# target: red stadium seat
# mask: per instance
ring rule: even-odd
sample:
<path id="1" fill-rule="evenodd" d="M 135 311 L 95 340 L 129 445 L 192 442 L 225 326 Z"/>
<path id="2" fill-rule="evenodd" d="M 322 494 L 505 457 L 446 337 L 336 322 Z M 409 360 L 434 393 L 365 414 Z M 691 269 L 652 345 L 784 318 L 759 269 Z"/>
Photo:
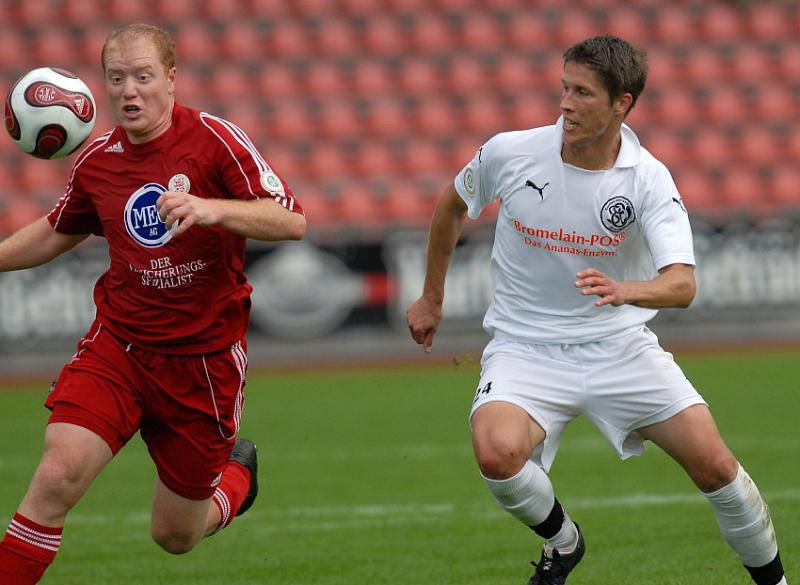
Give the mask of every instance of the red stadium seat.
<path id="1" fill-rule="evenodd" d="M 662 47 L 656 47 L 647 51 L 647 56 L 649 68 L 648 70 L 647 85 L 647 89 L 671 87 L 682 82 L 684 78 L 683 68 L 679 68 L 677 59 L 673 52 L 668 48 Z"/>
<path id="2" fill-rule="evenodd" d="M 76 40 L 68 29 L 59 25 L 36 28 L 35 37 L 29 46 L 33 52 L 33 59 L 43 66 L 61 67 L 68 69 L 80 59 Z"/>
<path id="3" fill-rule="evenodd" d="M 349 22 L 341 18 L 335 18 L 330 15 L 320 20 L 314 35 L 315 46 L 318 54 L 330 58 L 334 58 L 346 56 L 354 54 L 358 52 L 358 46 L 356 38 L 356 30 Z"/>
<path id="4" fill-rule="evenodd" d="M 606 32 L 616 35 L 638 46 L 648 46 L 653 36 L 650 24 L 644 12 L 636 7 L 627 6 L 620 2 L 604 6 L 608 9 L 607 22 L 608 24 Z M 648 57 L 652 53 L 648 49 Z M 606 3 L 606 0 L 602 0 L 602 3 Z"/>
<path id="5" fill-rule="evenodd" d="M 717 196 L 718 189 L 707 173 L 690 165 L 681 169 L 675 175 L 676 186 L 689 212 L 708 212 L 718 210 L 722 207 L 722 203 Z"/>
<path id="6" fill-rule="evenodd" d="M 285 16 L 290 10 L 291 4 L 283 0 L 249 0 L 249 12 L 253 17 L 260 18 L 275 18 Z"/>
<path id="7" fill-rule="evenodd" d="M 796 42 L 792 42 L 781 45 L 777 55 L 778 65 L 778 73 L 785 83 L 796 83 L 800 76 L 800 43 Z"/>
<path id="8" fill-rule="evenodd" d="M 769 85 L 763 84 L 759 86 L 755 98 L 755 104 L 754 112 L 757 119 L 767 122 L 784 123 L 788 120 L 797 120 L 800 113 L 800 105 L 797 98 L 788 87 L 781 84 L 774 83 Z"/>
<path id="9" fill-rule="evenodd" d="M 485 88 L 488 75 L 481 61 L 477 58 L 473 56 L 461 55 L 455 55 L 448 63 L 445 69 L 446 80 L 449 92 L 460 94 L 467 94 L 479 91 Z"/>
<path id="10" fill-rule="evenodd" d="M 333 99 L 327 99 L 322 104 L 319 122 L 314 128 L 314 132 L 319 134 L 326 139 L 339 139 L 356 138 L 363 134 L 362 127 L 355 105 L 351 100 Z"/>
<path id="11" fill-rule="evenodd" d="M 49 211 L 49 209 L 42 209 L 32 200 L 21 197 L 17 197 L 8 204 L 2 211 L 2 225 L 0 228 L 8 234 L 10 234 L 28 225 Z"/>
<path id="12" fill-rule="evenodd" d="M 289 3 L 297 15 L 302 18 L 309 17 L 318 17 L 322 15 L 327 19 L 330 13 L 335 7 L 335 2 L 331 2 L 330 0 L 293 0 Z"/>
<path id="13" fill-rule="evenodd" d="M 746 19 L 749 29 L 749 37 L 756 41 L 773 42 L 790 38 L 792 33 L 791 20 L 791 13 L 788 2 L 783 8 L 778 3 L 768 2 L 755 2 L 750 5 Z"/>
<path id="14" fill-rule="evenodd" d="M 302 90 L 301 86 L 290 66 L 283 62 L 269 61 L 264 61 L 258 70 L 256 76 L 256 84 L 258 88 L 258 94 L 260 98 L 269 101 L 276 101 L 288 99 L 292 99 L 296 96 L 301 94 Z"/>
<path id="15" fill-rule="evenodd" d="M 305 176 L 312 178 L 328 180 L 339 177 L 346 176 L 351 166 L 349 158 L 343 148 L 337 144 L 329 143 L 316 143 L 309 153 Z"/>
<path id="16" fill-rule="evenodd" d="M 562 80 L 564 69 L 564 64 L 561 51 L 549 51 L 538 65 L 536 73 L 537 86 L 546 90 L 546 91 L 559 92 L 562 86 Z"/>
<path id="17" fill-rule="evenodd" d="M 102 49 L 109 31 L 108 27 L 104 24 L 82 26 L 76 44 L 76 51 L 79 58 L 82 62 L 91 66 L 96 69 L 100 63 Z"/>
<path id="18" fill-rule="evenodd" d="M 544 11 L 521 10 L 514 14 L 509 23 L 509 27 L 506 36 L 506 43 L 509 48 L 525 51 L 530 51 L 536 49 L 549 49 L 555 43 L 553 26 Z"/>
<path id="19" fill-rule="evenodd" d="M 355 163 L 355 169 L 358 175 L 362 177 L 372 177 L 387 176 L 396 172 L 400 166 L 398 158 L 390 144 L 385 141 L 379 140 L 361 140 L 358 144 Z"/>
<path id="20" fill-rule="evenodd" d="M 527 91 L 531 91 L 537 84 L 537 80 L 534 74 L 534 65 L 531 60 L 520 54 L 515 52 L 510 52 L 502 54 L 494 70 L 494 83 L 496 88 L 501 91 L 505 91 L 513 93 Z"/>
<path id="21" fill-rule="evenodd" d="M 495 134 L 499 131 L 508 127 L 507 117 L 499 101 L 493 93 L 484 93 L 470 96 L 463 105 L 462 127 L 470 132 L 488 137 Z"/>
<path id="22" fill-rule="evenodd" d="M 654 4 L 656 10 L 653 16 L 655 38 L 650 42 L 659 42 L 667 45 L 691 43 L 697 39 L 696 22 L 689 10 L 683 5 L 677 3 L 673 4 Z"/>
<path id="23" fill-rule="evenodd" d="M 680 128 L 693 126 L 701 117 L 695 99 L 688 90 L 676 87 L 671 89 L 663 89 L 656 94 L 644 97 L 650 101 L 652 117 L 657 123 Z"/>
<path id="24" fill-rule="evenodd" d="M 211 98 L 227 104 L 234 101 L 241 100 L 247 96 L 255 96 L 254 83 L 245 69 L 231 65 L 224 67 L 216 67 L 211 77 L 210 92 Z"/>
<path id="25" fill-rule="evenodd" d="M 795 122 L 794 124 L 789 126 L 789 130 L 787 134 L 785 148 L 785 153 L 788 159 L 796 161 L 800 160 L 800 123 Z"/>
<path id="26" fill-rule="evenodd" d="M 471 161 L 474 159 L 478 151 L 482 146 L 483 142 L 468 136 L 459 136 L 450 154 L 450 167 L 459 171 Z M 444 188 L 444 183 L 436 187 L 438 189 Z"/>
<path id="27" fill-rule="evenodd" d="M 17 30 L 4 24 L 0 24 L 0 70 L 4 73 L 14 71 L 20 75 L 30 68 L 31 56 L 24 33 L 15 31 Z"/>
<path id="28" fill-rule="evenodd" d="M 414 117 L 414 131 L 424 136 L 440 136 L 446 134 L 452 134 L 460 130 L 460 122 L 455 113 L 455 109 L 448 97 L 438 95 L 434 95 L 421 100 L 416 109 Z"/>
<path id="29" fill-rule="evenodd" d="M 377 14 L 366 20 L 362 39 L 363 45 L 361 52 L 365 54 L 376 56 L 395 55 L 401 55 L 407 52 L 410 42 L 406 37 L 406 33 L 402 28 L 398 19 L 392 15 L 382 14 Z"/>
<path id="30" fill-rule="evenodd" d="M 440 91 L 441 87 L 441 74 L 437 67 L 433 61 L 415 58 L 405 58 L 402 63 L 399 72 L 399 88 L 405 93 L 411 95 L 431 94 Z"/>
<path id="31" fill-rule="evenodd" d="M 212 21 L 223 22 L 242 19 L 248 17 L 249 10 L 245 2 L 238 0 L 205 0 L 203 11 L 206 18 Z"/>
<path id="32" fill-rule="evenodd" d="M 273 21 L 271 29 L 268 31 L 265 45 L 267 54 L 273 57 L 289 59 L 297 59 L 306 57 L 312 52 L 310 36 L 306 28 L 302 24 L 290 19 L 282 19 Z"/>
<path id="33" fill-rule="evenodd" d="M 728 85 L 720 85 L 707 88 L 703 106 L 703 120 L 719 126 L 745 123 L 749 115 L 749 109 L 746 104 L 742 92 L 736 87 Z"/>
<path id="34" fill-rule="evenodd" d="M 363 182 L 354 182 L 343 189 L 341 194 L 334 202 L 338 209 L 342 222 L 353 227 L 368 228 L 381 228 L 386 218 L 377 199 Z"/>
<path id="35" fill-rule="evenodd" d="M 337 65 L 333 61 L 313 60 L 308 63 L 305 69 L 301 74 L 306 92 L 312 96 L 318 96 L 328 99 L 343 93 L 346 85 L 345 80 Z"/>
<path id="36" fill-rule="evenodd" d="M 338 8 L 340 12 L 349 15 L 356 15 L 360 17 L 369 16 L 382 12 L 382 7 L 372 0 L 338 0 Z M 280 0 L 281 2 L 285 2 L 285 0 Z"/>
<path id="37" fill-rule="evenodd" d="M 357 95 L 370 96 L 376 96 L 391 93 L 395 87 L 394 81 L 387 66 L 379 61 L 371 59 L 359 59 L 354 64 L 354 68 L 351 78 L 351 91 Z"/>
<path id="38" fill-rule="evenodd" d="M 559 115 L 558 100 L 553 100 L 531 93 L 514 96 L 511 112 L 508 122 L 510 127 L 521 129 L 532 128 L 544 125 L 554 124 Z"/>
<path id="39" fill-rule="evenodd" d="M 134 22 L 147 22 L 153 17 L 154 5 L 157 13 L 160 13 L 160 5 L 158 0 L 145 0 L 133 2 L 130 0 L 107 0 L 107 6 L 109 19 L 111 24 L 118 26 Z M 160 0 L 164 2 L 168 0 Z"/>
<path id="40" fill-rule="evenodd" d="M 720 52 L 712 47 L 704 45 L 694 45 L 687 53 L 683 64 L 685 82 L 694 85 L 702 85 L 719 83 L 727 81 L 727 68 L 725 60 Z"/>
<path id="41" fill-rule="evenodd" d="M 189 66 L 181 66 L 179 62 L 176 74 L 175 86 L 176 98 L 179 102 L 192 107 L 198 107 L 196 100 L 199 95 L 210 99 L 208 87 L 210 86 L 208 79 L 197 70 Z"/>
<path id="42" fill-rule="evenodd" d="M 403 153 L 403 164 L 402 168 L 405 176 L 417 176 L 441 172 L 448 169 L 448 163 L 444 158 L 441 150 L 432 139 L 422 140 L 416 139 L 405 146 Z"/>
<path id="43" fill-rule="evenodd" d="M 687 144 L 686 140 L 676 132 L 672 132 L 663 128 L 653 130 L 643 145 L 657 158 L 663 162 L 670 168 L 686 163 L 689 160 Z"/>
<path id="44" fill-rule="evenodd" d="M 261 49 L 266 43 L 266 36 L 263 30 L 251 22 L 240 20 L 228 20 L 220 34 L 220 48 L 224 59 L 235 63 L 242 62 L 261 62 Z"/>
<path id="45" fill-rule="evenodd" d="M 464 12 L 458 31 L 458 39 L 461 47 L 468 50 L 478 50 L 495 49 L 501 42 L 501 33 L 497 22 L 493 15 L 486 12 L 476 11 Z"/>
<path id="46" fill-rule="evenodd" d="M 394 224 L 423 226 L 428 224 L 432 214 L 432 210 L 428 204 L 429 198 L 423 197 L 416 185 L 412 182 L 406 181 L 394 181 L 389 184 L 388 197 L 384 205 L 388 221 Z"/>
<path id="47" fill-rule="evenodd" d="M 740 130 L 736 142 L 737 158 L 741 164 L 766 166 L 779 162 L 783 157 L 784 151 L 779 137 L 763 125 L 748 125 Z"/>
<path id="48" fill-rule="evenodd" d="M 300 103 L 291 100 L 281 102 L 274 108 L 267 125 L 269 135 L 271 139 L 277 140 L 298 139 L 308 137 L 310 131 L 313 127 L 309 116 L 304 106 Z"/>
<path id="49" fill-rule="evenodd" d="M 294 190 L 294 180 L 300 180 L 305 174 L 305 165 L 301 157 L 294 148 L 281 141 L 267 141 L 268 146 L 261 151 L 270 167 L 288 183 L 290 187 Z M 259 142 L 256 146 L 261 146 Z"/>
<path id="50" fill-rule="evenodd" d="M 765 197 L 763 180 L 754 169 L 746 167 L 730 167 L 722 175 L 721 180 L 720 191 L 723 205 L 732 210 L 745 210 L 758 213 L 763 213 L 770 203 Z"/>
<path id="51" fill-rule="evenodd" d="M 174 35 L 176 46 L 177 58 L 179 62 L 192 65 L 201 65 L 214 62 L 218 59 L 217 44 L 209 27 L 202 23 L 193 21 L 180 24 Z"/>
<path id="52" fill-rule="evenodd" d="M 395 98 L 379 98 L 370 102 L 367 107 L 366 114 L 366 127 L 368 132 L 375 136 L 386 138 L 386 137 L 405 134 L 409 132 L 410 124 L 409 125 L 410 117 L 401 101 Z"/>
<path id="53" fill-rule="evenodd" d="M 731 56 L 730 61 L 730 69 L 734 82 L 739 84 L 748 83 L 756 83 L 774 79 L 775 64 L 773 59 L 767 50 L 755 45 L 742 45 L 735 50 Z"/>
<path id="54" fill-rule="evenodd" d="M 302 207 L 308 222 L 309 230 L 331 229 L 340 222 L 340 215 L 338 202 L 329 195 L 315 182 L 299 182 L 296 186 L 289 184 Z"/>
<path id="55" fill-rule="evenodd" d="M 701 37 L 705 41 L 714 43 L 723 42 L 739 42 L 745 35 L 745 26 L 744 15 L 741 10 L 731 5 L 723 3 L 708 3 L 705 7 L 699 24 Z"/>
<path id="56" fill-rule="evenodd" d="M 437 9 L 441 12 L 464 12 L 472 9 L 476 6 L 484 7 L 492 4 L 492 1 L 488 2 L 476 0 L 435 0 L 436 9 Z"/>
<path id="57" fill-rule="evenodd" d="M 455 45 L 454 35 L 448 22 L 444 15 L 426 14 L 413 20 L 409 34 L 409 49 L 423 54 L 442 53 L 452 50 Z"/>
<path id="58" fill-rule="evenodd" d="M 800 208 L 800 170 L 795 163 L 790 163 L 774 167 L 769 182 L 769 193 L 771 202 L 776 206 L 780 208 L 791 208 L 796 209 Z"/>
<path id="59" fill-rule="evenodd" d="M 227 102 L 224 113 L 222 117 L 236 125 L 246 133 L 253 143 L 257 145 L 262 143 L 265 133 L 264 116 L 256 102 L 238 101 Z"/>
<path id="60" fill-rule="evenodd" d="M 565 49 L 575 43 L 596 35 L 606 32 L 600 24 L 600 23 L 584 10 L 576 7 L 574 8 L 561 8 L 560 15 L 555 31 L 555 41 L 558 47 L 562 47 Z"/>
<path id="61" fill-rule="evenodd" d="M 73 25 L 82 27 L 101 22 L 105 23 L 108 17 L 105 8 L 105 3 L 99 3 L 93 0 L 64 0 L 62 7 L 63 13 L 63 22 L 68 25 Z"/>
<path id="62" fill-rule="evenodd" d="M 36 27 L 59 23 L 61 16 L 59 9 L 60 2 L 53 0 L 24 0 L 22 1 L 14 2 L 16 10 L 13 20 L 17 26 Z"/>
<path id="63" fill-rule="evenodd" d="M 691 138 L 690 149 L 691 160 L 702 167 L 724 167 L 732 164 L 735 160 L 734 151 L 732 141 L 728 135 L 720 130 L 708 127 L 703 127 Z"/>

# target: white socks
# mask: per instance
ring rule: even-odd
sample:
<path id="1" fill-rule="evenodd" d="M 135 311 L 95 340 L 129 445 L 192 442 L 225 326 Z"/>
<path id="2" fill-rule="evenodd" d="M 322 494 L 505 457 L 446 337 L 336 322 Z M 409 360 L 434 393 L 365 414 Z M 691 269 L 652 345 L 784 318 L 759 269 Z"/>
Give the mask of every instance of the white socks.
<path id="1" fill-rule="evenodd" d="M 513 516 L 530 527 L 547 541 L 547 546 L 566 554 L 573 551 L 578 541 L 578 533 L 575 524 L 563 510 L 554 495 L 553 487 L 546 473 L 529 459 L 519 472 L 512 477 L 504 480 L 484 479 L 491 492 L 502 507 Z"/>
<path id="2" fill-rule="evenodd" d="M 713 508 L 721 531 L 726 540 L 737 553 L 747 567 L 762 567 L 774 560 L 778 552 L 777 541 L 767 507 L 754 482 L 740 465 L 738 473 L 733 482 L 715 492 L 704 494 Z"/>

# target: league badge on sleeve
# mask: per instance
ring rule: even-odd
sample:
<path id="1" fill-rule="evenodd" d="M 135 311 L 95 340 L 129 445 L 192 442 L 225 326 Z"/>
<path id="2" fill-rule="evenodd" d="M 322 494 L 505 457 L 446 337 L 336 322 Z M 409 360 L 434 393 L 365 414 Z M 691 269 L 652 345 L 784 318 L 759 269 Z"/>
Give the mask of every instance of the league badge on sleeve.
<path id="1" fill-rule="evenodd" d="M 270 170 L 266 170 L 261 174 L 260 181 L 261 186 L 267 191 L 271 193 L 284 194 L 284 187 L 278 176 Z"/>

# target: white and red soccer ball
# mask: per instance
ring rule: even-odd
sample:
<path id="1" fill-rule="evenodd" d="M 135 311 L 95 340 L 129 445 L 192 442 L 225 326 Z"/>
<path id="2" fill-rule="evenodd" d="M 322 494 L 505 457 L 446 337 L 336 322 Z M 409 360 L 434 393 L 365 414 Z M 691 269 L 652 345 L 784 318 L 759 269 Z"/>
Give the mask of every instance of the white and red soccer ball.
<path id="1" fill-rule="evenodd" d="M 89 136 L 96 120 L 96 104 L 88 86 L 74 74 L 62 69 L 45 67 L 32 70 L 24 75 L 12 86 L 5 103 L 5 125 L 11 137 L 21 150 L 42 159 L 60 158 L 74 152 Z"/>

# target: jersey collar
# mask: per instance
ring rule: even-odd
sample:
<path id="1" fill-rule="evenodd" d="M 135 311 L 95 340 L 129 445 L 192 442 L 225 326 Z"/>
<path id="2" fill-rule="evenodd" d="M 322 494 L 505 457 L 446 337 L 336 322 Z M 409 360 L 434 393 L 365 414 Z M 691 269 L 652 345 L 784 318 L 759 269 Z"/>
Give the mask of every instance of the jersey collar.
<path id="1" fill-rule="evenodd" d="M 630 127 L 623 123 L 621 127 L 621 147 L 614 165 L 615 168 L 635 167 L 641 160 L 642 154 L 641 152 L 642 148 L 637 136 Z M 563 138 L 563 127 L 564 119 L 561 115 L 556 122 L 556 140 L 554 146 L 560 154 Z"/>

